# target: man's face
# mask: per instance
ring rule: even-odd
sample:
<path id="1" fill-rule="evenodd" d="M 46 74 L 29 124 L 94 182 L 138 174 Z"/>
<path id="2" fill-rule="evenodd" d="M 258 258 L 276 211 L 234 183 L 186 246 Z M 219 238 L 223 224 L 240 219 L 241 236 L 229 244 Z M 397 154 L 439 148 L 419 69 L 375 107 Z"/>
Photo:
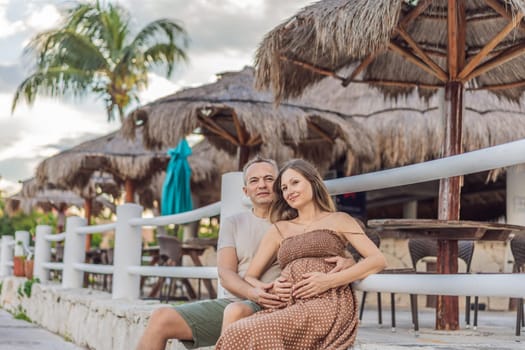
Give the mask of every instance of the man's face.
<path id="1" fill-rule="evenodd" d="M 246 184 L 243 188 L 244 193 L 250 198 L 254 206 L 267 206 L 271 204 L 274 198 L 273 187 L 274 182 L 277 175 L 276 170 L 271 164 L 264 162 L 259 162 L 251 165 L 246 172 Z"/>

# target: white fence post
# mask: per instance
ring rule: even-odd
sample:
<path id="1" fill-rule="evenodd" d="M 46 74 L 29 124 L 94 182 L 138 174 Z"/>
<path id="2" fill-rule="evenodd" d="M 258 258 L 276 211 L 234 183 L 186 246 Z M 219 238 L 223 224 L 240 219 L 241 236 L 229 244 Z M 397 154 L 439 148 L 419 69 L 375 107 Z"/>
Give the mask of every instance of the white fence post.
<path id="1" fill-rule="evenodd" d="M 14 256 L 26 256 L 27 254 L 25 247 L 29 247 L 30 243 L 30 235 L 28 231 L 16 231 L 15 234 L 15 239 Z"/>
<path id="2" fill-rule="evenodd" d="M 1 248 L 0 257 L 0 277 L 3 277 L 12 275 L 12 268 L 9 264 L 13 259 L 13 251 L 12 244 L 14 240 L 13 236 L 7 235 L 1 236 L 1 243 L 0 250 Z"/>
<path id="3" fill-rule="evenodd" d="M 230 172 L 222 175 L 221 196 L 221 206 L 220 217 L 227 217 L 238 213 L 247 210 L 248 208 L 245 204 L 245 196 L 242 189 L 244 183 L 243 181 L 242 172 Z"/>
<path id="4" fill-rule="evenodd" d="M 77 228 L 86 225 L 86 219 L 74 216 L 72 217 L 68 217 L 66 221 L 66 235 L 64 245 L 64 249 L 62 287 L 67 288 L 81 288 L 83 281 L 83 271 L 76 270 L 73 265 L 76 263 L 83 263 L 85 258 L 85 236 L 76 233 Z"/>
<path id="5" fill-rule="evenodd" d="M 47 225 L 36 225 L 36 237 L 34 259 L 34 277 L 39 279 L 42 282 L 47 282 L 49 279 L 49 271 L 41 266 L 45 262 L 49 262 L 51 257 L 51 243 L 45 239 L 45 236 L 51 234 L 52 230 L 51 226 Z"/>
<path id="6" fill-rule="evenodd" d="M 242 190 L 243 184 L 244 184 L 242 172 L 230 172 L 222 175 L 221 194 L 221 206 L 220 217 L 222 218 L 230 216 L 246 210 L 249 208 L 245 204 L 245 196 Z M 218 280 L 218 289 L 217 298 L 224 298 L 224 289 L 220 284 L 220 280 Z"/>
<path id="7" fill-rule="evenodd" d="M 129 224 L 130 219 L 137 218 L 141 218 L 143 209 L 139 204 L 127 203 L 117 207 L 117 219 L 115 233 L 114 256 L 114 265 L 112 285 L 112 299 L 119 299 L 123 298 L 132 300 L 140 298 L 140 276 L 135 274 L 129 274 L 128 267 L 141 265 L 142 243 L 141 226 L 134 227 Z"/>

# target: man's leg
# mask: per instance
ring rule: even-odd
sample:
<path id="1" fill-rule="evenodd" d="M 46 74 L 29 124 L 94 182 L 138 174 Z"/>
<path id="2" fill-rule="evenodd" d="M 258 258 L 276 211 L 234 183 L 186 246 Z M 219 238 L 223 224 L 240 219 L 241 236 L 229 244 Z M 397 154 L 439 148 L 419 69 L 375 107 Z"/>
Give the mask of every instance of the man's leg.
<path id="1" fill-rule="evenodd" d="M 146 329 L 139 342 L 137 350 L 164 350 L 168 339 L 177 339 L 183 341 L 186 348 L 195 348 L 214 345 L 217 341 L 220 335 L 224 309 L 232 301 L 225 299 L 214 299 L 178 305 L 172 308 L 166 307 L 160 308 L 154 311 L 149 321 Z"/>
<path id="2" fill-rule="evenodd" d="M 233 323 L 241 319 L 249 316 L 255 313 L 255 310 L 251 306 L 246 303 L 242 302 L 236 302 L 230 304 L 225 308 L 223 316 L 223 320 L 222 324 L 221 335 L 228 326 Z"/>
<path id="3" fill-rule="evenodd" d="M 181 315 L 173 308 L 168 307 L 164 307 L 155 310 L 153 313 L 141 338 L 138 345 L 137 350 L 164 350 L 168 340 L 173 338 L 183 340 L 192 340 L 193 336 L 192 331 L 187 323 Z"/>

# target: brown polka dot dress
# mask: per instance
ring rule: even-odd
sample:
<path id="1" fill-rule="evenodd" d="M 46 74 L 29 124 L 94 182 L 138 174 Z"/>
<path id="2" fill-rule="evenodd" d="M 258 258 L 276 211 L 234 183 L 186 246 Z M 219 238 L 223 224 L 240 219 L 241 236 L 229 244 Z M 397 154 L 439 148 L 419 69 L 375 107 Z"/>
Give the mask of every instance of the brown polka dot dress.
<path id="1" fill-rule="evenodd" d="M 321 349 L 346 349 L 354 343 L 358 324 L 356 299 L 351 287 L 347 285 L 329 290 L 315 297 L 307 299 L 299 299 L 291 300 L 285 308 L 276 310 L 269 309 L 261 311 L 250 317 L 237 321 L 227 328 L 225 332 L 216 345 L 216 349 L 284 349 L 288 350 Z M 325 262 L 324 258 L 337 255 L 344 255 L 345 243 L 336 233 L 330 230 L 316 230 L 284 239 L 278 253 L 278 259 L 282 269 L 288 271 L 293 283 L 300 281 L 304 273 L 311 272 L 328 272 L 333 268 L 333 264 Z"/>

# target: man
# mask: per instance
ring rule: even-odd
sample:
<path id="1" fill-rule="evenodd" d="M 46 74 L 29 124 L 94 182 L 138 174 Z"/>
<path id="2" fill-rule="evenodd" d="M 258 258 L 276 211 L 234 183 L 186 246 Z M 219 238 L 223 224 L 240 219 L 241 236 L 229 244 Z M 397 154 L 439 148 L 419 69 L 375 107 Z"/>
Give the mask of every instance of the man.
<path id="1" fill-rule="evenodd" d="M 168 339 L 179 339 L 189 348 L 194 348 L 214 345 L 220 335 L 224 309 L 232 302 L 247 299 L 246 303 L 255 311 L 262 307 L 279 307 L 282 303 L 281 299 L 277 296 L 267 292 L 281 273 L 276 261 L 262 277 L 263 281 L 269 283 L 261 288 L 256 288 L 244 281 L 242 277 L 247 269 L 260 241 L 270 225 L 267 219 L 270 207 L 274 197 L 273 186 L 278 170 L 276 163 L 272 160 L 256 157 L 248 162 L 243 169 L 244 193 L 251 199 L 253 206 L 252 212 L 245 212 L 222 219 L 219 235 L 218 250 L 218 267 L 219 277 L 222 285 L 227 291 L 225 298 L 196 302 L 173 307 L 163 307 L 154 311 L 149 321 L 146 329 L 139 342 L 137 350 L 163 350 Z M 284 281 L 282 285 L 283 290 L 288 287 Z"/>

